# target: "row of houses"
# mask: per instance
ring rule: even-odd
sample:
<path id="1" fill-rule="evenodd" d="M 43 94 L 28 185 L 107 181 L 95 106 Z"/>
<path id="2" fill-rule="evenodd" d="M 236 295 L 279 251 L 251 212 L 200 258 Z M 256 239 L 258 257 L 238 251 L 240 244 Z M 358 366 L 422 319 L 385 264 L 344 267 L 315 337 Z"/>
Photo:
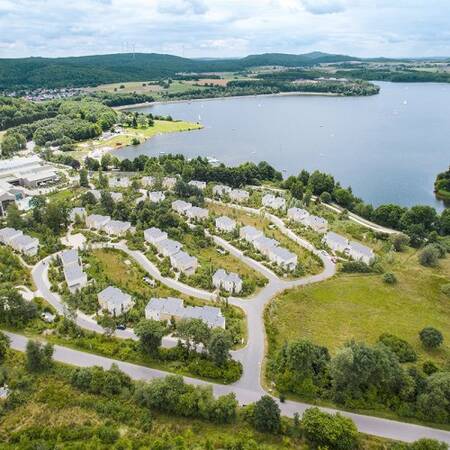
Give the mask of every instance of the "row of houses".
<path id="1" fill-rule="evenodd" d="M 240 229 L 240 237 L 252 245 L 257 250 L 271 261 L 286 270 L 292 271 L 297 267 L 298 259 L 297 255 L 282 247 L 280 247 L 278 241 L 264 236 L 263 232 L 251 226 L 245 226 Z"/>
<path id="2" fill-rule="evenodd" d="M 171 206 L 174 211 L 180 214 L 185 216 L 190 219 L 202 220 L 208 218 L 208 211 L 207 209 L 194 206 L 189 202 L 186 202 L 182 200 L 176 200 L 172 202 Z"/>
<path id="3" fill-rule="evenodd" d="M 190 255 L 182 250 L 182 244 L 174 240 L 168 238 L 167 233 L 155 227 L 154 227 L 144 230 L 144 239 L 155 247 L 160 255 L 170 258 L 170 263 L 173 269 L 175 269 L 188 276 L 190 276 L 194 274 L 198 267 L 198 261 L 196 257 Z"/>
<path id="4" fill-rule="evenodd" d="M 349 240 L 345 237 L 338 234 L 334 232 L 330 231 L 323 237 L 323 242 L 335 252 L 338 252 L 346 254 L 356 261 L 362 261 L 367 264 L 371 262 L 375 256 L 375 255 L 372 249 L 358 242 Z"/>
<path id="5" fill-rule="evenodd" d="M 276 210 L 285 210 L 286 206 L 286 200 L 282 197 L 278 197 L 272 194 L 267 194 L 262 197 L 262 206 L 270 208 Z"/>
<path id="6" fill-rule="evenodd" d="M 39 240 L 23 233 L 21 230 L 17 230 L 13 228 L 5 227 L 7 228 L 0 229 L 0 242 L 4 244 L 9 246 L 16 251 L 28 256 L 34 256 L 38 253 L 39 249 Z"/>
<path id="7" fill-rule="evenodd" d="M 326 232 L 328 228 L 328 224 L 327 220 L 319 216 L 312 215 L 304 209 L 294 207 L 287 210 L 287 215 L 288 219 L 301 224 L 310 228 L 317 232 L 322 234 Z"/>
<path id="8" fill-rule="evenodd" d="M 211 306 L 205 306 L 201 307 L 197 306 L 184 306 L 183 300 L 177 298 L 170 297 L 166 298 L 151 298 L 145 308 L 145 318 L 160 321 L 171 320 L 172 318 L 177 321 L 184 319 L 199 319 L 203 321 L 211 328 L 219 327 L 225 329 L 225 318 L 219 308 Z"/>
<path id="9" fill-rule="evenodd" d="M 131 223 L 126 221 L 112 220 L 109 216 L 105 216 L 96 214 L 93 214 L 85 217 L 86 225 L 89 229 L 94 229 L 98 231 L 103 231 L 109 235 L 121 236 L 131 229 Z"/>
<path id="10" fill-rule="evenodd" d="M 215 185 L 213 188 L 213 195 L 220 197 L 225 196 L 223 195 L 228 195 L 231 201 L 234 201 L 240 203 L 244 202 L 248 200 L 250 195 L 248 191 L 241 189 L 232 189 L 231 187 L 224 185 Z"/>
<path id="11" fill-rule="evenodd" d="M 126 188 L 130 187 L 132 182 L 129 176 L 121 176 L 118 174 L 114 174 L 109 177 L 109 186 L 112 187 L 122 188 Z M 173 190 L 178 180 L 178 177 L 165 176 L 161 181 L 163 189 L 168 190 Z M 145 176 L 140 179 L 142 187 L 153 187 L 157 182 L 157 178 L 152 176 Z"/>
<path id="12" fill-rule="evenodd" d="M 88 281 L 86 273 L 83 271 L 82 264 L 76 249 L 62 251 L 59 255 L 59 259 L 62 265 L 64 275 L 68 288 L 71 293 L 74 293 L 79 290 L 83 287 L 87 285 Z"/>

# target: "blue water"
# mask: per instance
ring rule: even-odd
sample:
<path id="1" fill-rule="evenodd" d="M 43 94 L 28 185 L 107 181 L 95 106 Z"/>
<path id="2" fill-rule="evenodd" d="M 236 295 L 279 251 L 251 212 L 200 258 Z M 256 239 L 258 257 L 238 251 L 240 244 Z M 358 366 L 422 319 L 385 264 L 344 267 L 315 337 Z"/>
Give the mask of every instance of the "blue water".
<path id="1" fill-rule="evenodd" d="M 433 184 L 436 174 L 446 169 L 450 163 L 450 85 L 437 83 L 405 84 L 380 82 L 381 90 L 379 95 L 368 97 L 284 96 L 267 96 L 160 104 L 138 110 L 171 116 L 175 118 L 201 122 L 205 128 L 198 131 L 160 135 L 136 147 L 129 147 L 114 152 L 120 158 L 132 158 L 140 154 L 157 155 L 161 152 L 170 153 L 182 153 L 189 157 L 200 155 L 215 157 L 229 166 L 249 161 L 266 160 L 287 175 L 296 174 L 303 168 L 311 171 L 317 169 L 331 173 L 345 186 L 351 185 L 355 194 L 375 205 L 391 202 L 403 205 L 426 204 L 442 209 L 443 204 L 434 198 Z"/>

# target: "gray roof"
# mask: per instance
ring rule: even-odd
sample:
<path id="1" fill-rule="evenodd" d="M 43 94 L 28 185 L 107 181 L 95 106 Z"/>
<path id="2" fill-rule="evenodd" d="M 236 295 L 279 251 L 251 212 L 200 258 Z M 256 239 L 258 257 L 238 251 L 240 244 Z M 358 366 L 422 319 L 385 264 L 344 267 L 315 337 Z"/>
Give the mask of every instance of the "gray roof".
<path id="1" fill-rule="evenodd" d="M 180 251 L 170 257 L 172 263 L 182 267 L 183 268 L 187 268 L 193 266 L 197 264 L 197 258 L 193 256 L 191 256 L 187 253 L 183 251 Z"/>
<path id="2" fill-rule="evenodd" d="M 218 269 L 213 276 L 213 277 L 221 281 L 219 282 L 225 282 L 229 281 L 235 284 L 241 283 L 241 279 L 238 274 L 231 272 L 227 273 L 224 269 Z"/>
<path id="3" fill-rule="evenodd" d="M 340 245 L 346 246 L 348 245 L 348 241 L 345 237 L 338 234 L 334 232 L 330 231 L 331 232 L 326 233 L 325 237 L 325 241 L 328 242 L 333 242 Z"/>
<path id="4" fill-rule="evenodd" d="M 269 238 L 265 236 L 260 236 L 262 237 L 259 237 L 253 241 L 253 245 L 258 246 L 264 247 L 266 248 L 270 248 L 278 245 L 280 243 L 276 240 L 271 238 Z"/>
<path id="5" fill-rule="evenodd" d="M 73 283 L 79 281 L 81 277 L 82 278 L 86 276 L 83 271 L 81 267 L 78 263 L 73 263 L 64 267 L 64 270 L 63 268 L 65 278 L 68 285 L 69 286 L 73 285 Z"/>
<path id="6" fill-rule="evenodd" d="M 6 228 L 0 229 L 0 238 L 1 240 L 5 240 L 17 235 L 21 235 L 24 233 L 20 230 L 17 230 L 13 228 L 7 227 Z"/>
<path id="7" fill-rule="evenodd" d="M 178 252 L 181 247 L 182 249 L 182 244 L 178 242 L 171 239 L 166 239 L 164 240 L 156 243 L 155 246 L 157 247 L 158 251 L 162 251 L 164 249 L 168 251 L 169 252 Z"/>
<path id="8" fill-rule="evenodd" d="M 66 266 L 71 264 L 78 263 L 78 251 L 74 249 L 69 249 L 71 250 L 66 250 L 61 252 L 60 257 L 63 266 Z"/>
<path id="9" fill-rule="evenodd" d="M 297 259 L 297 255 L 291 252 L 285 248 L 283 247 L 272 247 L 270 251 L 271 253 L 276 255 L 282 260 L 286 261 L 290 260 L 294 258 Z"/>
<path id="10" fill-rule="evenodd" d="M 182 300 L 170 297 L 168 298 L 151 298 L 146 307 L 146 311 L 154 311 L 172 316 L 176 316 L 187 319 L 193 319 L 195 318 L 200 319 L 212 327 L 225 327 L 225 319 L 222 315 L 220 308 L 209 306 L 197 307 L 199 306 L 190 306 L 184 307 Z"/>
<path id="11" fill-rule="evenodd" d="M 233 228 L 236 224 L 236 222 L 232 219 L 226 216 L 222 216 L 217 218 L 216 217 L 215 224 L 216 222 L 216 226 L 226 226 L 224 227 L 233 226 Z"/>
<path id="12" fill-rule="evenodd" d="M 167 237 L 167 233 L 155 227 L 150 227 L 152 228 L 149 228 L 144 231 L 145 235 L 151 237 L 149 238 L 157 239 L 164 236 L 166 239 Z"/>
<path id="13" fill-rule="evenodd" d="M 37 238 L 33 238 L 27 235 L 20 235 L 12 240 L 11 243 L 15 246 L 23 248 L 27 248 L 37 246 L 39 245 L 39 241 Z"/>
<path id="14" fill-rule="evenodd" d="M 129 294 L 124 293 L 119 289 L 113 286 L 109 286 L 99 293 L 97 296 L 110 305 L 120 309 L 123 305 L 128 303 L 131 298 Z"/>
<path id="15" fill-rule="evenodd" d="M 255 238 L 262 235 L 262 231 L 259 230 L 252 226 L 247 225 L 247 226 L 242 227 L 240 230 L 241 235 L 245 233 L 247 236 L 248 234 L 250 238 Z"/>
<path id="16" fill-rule="evenodd" d="M 349 245 L 351 249 L 361 254 L 362 255 L 372 258 L 374 255 L 373 250 L 368 247 L 355 241 L 350 241 Z"/>

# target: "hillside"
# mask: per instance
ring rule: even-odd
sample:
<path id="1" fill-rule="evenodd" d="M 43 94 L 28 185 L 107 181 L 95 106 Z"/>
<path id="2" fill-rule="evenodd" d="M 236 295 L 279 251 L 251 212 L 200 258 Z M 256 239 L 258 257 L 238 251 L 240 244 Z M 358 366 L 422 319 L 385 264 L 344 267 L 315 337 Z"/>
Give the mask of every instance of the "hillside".
<path id="1" fill-rule="evenodd" d="M 197 60 L 162 54 L 149 53 L 97 55 L 80 57 L 0 59 L 0 90 L 45 87 L 79 87 L 118 82 L 139 81 L 169 77 L 181 72 L 240 71 L 254 66 L 269 65 L 280 65 L 289 67 L 316 64 L 323 62 L 334 62 L 355 60 L 351 57 L 342 55 L 333 55 L 317 52 L 301 55 L 294 55 L 274 53 L 270 54 L 252 55 L 239 59 Z"/>

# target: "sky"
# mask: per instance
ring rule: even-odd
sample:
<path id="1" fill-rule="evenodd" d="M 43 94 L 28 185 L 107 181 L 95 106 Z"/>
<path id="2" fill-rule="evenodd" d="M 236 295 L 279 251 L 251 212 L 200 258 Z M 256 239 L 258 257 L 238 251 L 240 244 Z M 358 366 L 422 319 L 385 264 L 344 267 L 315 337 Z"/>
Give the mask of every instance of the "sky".
<path id="1" fill-rule="evenodd" d="M 126 52 L 165 53 L 188 57 L 239 57 L 258 53 L 277 52 L 298 54 L 313 51 L 346 54 L 363 57 L 377 56 L 396 57 L 429 56 L 450 56 L 450 0 L 0 0 L 0 58 L 35 56 L 55 57 Z"/>

